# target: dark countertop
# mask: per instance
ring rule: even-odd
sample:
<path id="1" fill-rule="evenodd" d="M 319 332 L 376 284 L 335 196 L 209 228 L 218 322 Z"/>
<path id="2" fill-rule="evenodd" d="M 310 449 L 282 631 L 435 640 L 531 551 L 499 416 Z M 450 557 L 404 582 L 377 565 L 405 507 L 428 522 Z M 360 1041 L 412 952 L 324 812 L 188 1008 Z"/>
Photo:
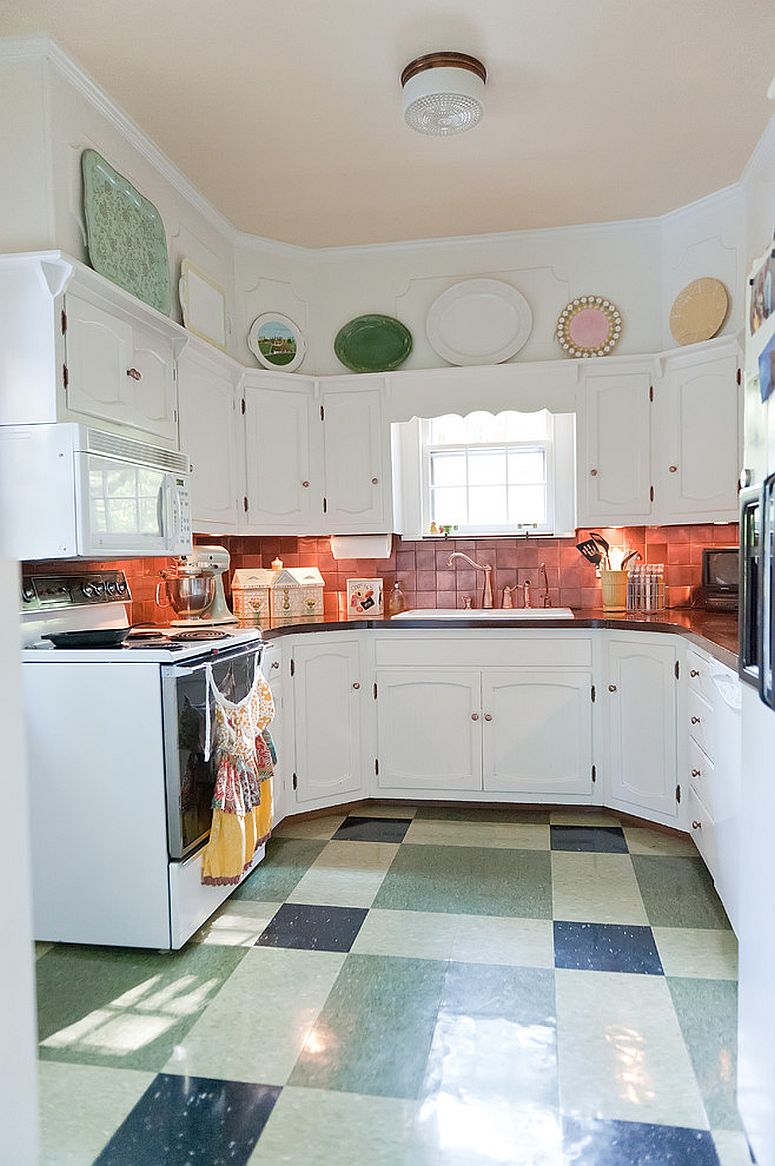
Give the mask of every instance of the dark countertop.
<path id="1" fill-rule="evenodd" d="M 324 620 L 316 623 L 303 623 L 265 629 L 262 635 L 268 641 L 284 635 L 347 630 L 385 630 L 520 629 L 559 629 L 568 630 L 594 628 L 672 633 L 681 635 L 716 659 L 736 671 L 738 666 L 738 621 L 735 613 L 709 611 L 697 609 L 668 609 L 657 614 L 635 613 L 610 614 L 600 609 L 578 609 L 574 611 L 575 619 L 519 619 L 519 609 L 515 609 L 513 619 L 489 619 L 485 616 L 452 620 L 427 618 L 395 619 Z"/>

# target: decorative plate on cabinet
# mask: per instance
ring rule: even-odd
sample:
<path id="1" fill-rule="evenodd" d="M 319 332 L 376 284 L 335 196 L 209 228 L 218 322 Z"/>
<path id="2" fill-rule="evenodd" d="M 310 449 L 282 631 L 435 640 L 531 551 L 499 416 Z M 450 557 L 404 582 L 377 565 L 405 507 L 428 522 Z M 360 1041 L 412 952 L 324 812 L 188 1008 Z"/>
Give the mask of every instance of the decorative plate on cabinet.
<path id="1" fill-rule="evenodd" d="M 170 275 L 165 231 L 159 212 L 126 178 L 121 175 L 96 151 L 87 148 L 81 157 L 84 188 L 83 201 L 89 259 L 93 269 L 163 314 L 169 315 L 171 304 Z"/>
<path id="2" fill-rule="evenodd" d="M 181 277 L 179 283 L 179 295 L 184 326 L 191 332 L 222 350 L 226 349 L 226 326 L 225 293 L 223 288 L 188 260 L 184 258 L 181 268 Z"/>
<path id="3" fill-rule="evenodd" d="M 334 341 L 334 348 L 337 358 L 348 368 L 355 372 L 383 372 L 398 369 L 410 355 L 413 345 L 412 334 L 406 326 L 395 318 L 383 314 L 373 313 L 360 316 L 351 320 L 340 329 Z"/>
<path id="4" fill-rule="evenodd" d="M 586 295 L 573 299 L 560 314 L 556 327 L 556 338 L 567 354 L 573 357 L 587 357 L 608 355 L 620 340 L 622 329 L 622 318 L 615 304 L 602 296 Z"/>
<path id="5" fill-rule="evenodd" d="M 261 365 L 270 369 L 281 369 L 285 371 L 293 371 L 301 365 L 306 352 L 306 341 L 299 327 L 287 316 L 277 313 L 265 313 L 255 319 L 251 325 L 247 339 L 248 346 Z"/>
<path id="6" fill-rule="evenodd" d="M 452 364 L 462 366 L 497 364 L 507 360 L 518 352 L 528 340 L 532 330 L 532 311 L 525 297 L 511 285 L 496 279 L 470 279 L 457 284 L 443 292 L 432 304 L 426 322 L 428 340 L 436 353 Z"/>
<path id="7" fill-rule="evenodd" d="M 729 306 L 729 296 L 725 285 L 718 279 L 707 277 L 692 281 L 675 298 L 670 313 L 669 324 L 672 335 L 679 345 L 698 343 L 712 338 L 718 333 L 726 317 Z"/>

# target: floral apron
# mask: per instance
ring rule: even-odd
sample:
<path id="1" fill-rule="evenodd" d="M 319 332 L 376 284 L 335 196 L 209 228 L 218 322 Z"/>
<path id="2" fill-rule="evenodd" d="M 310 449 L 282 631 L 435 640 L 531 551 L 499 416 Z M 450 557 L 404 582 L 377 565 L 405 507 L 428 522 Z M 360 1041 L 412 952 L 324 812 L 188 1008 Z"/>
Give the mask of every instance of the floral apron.
<path id="1" fill-rule="evenodd" d="M 241 701 L 234 703 L 224 697 L 215 684 L 211 665 L 207 666 L 208 703 L 205 752 L 206 761 L 212 754 L 216 775 L 212 805 L 213 813 L 210 836 L 203 853 L 202 883 L 208 885 L 236 885 L 252 863 L 256 849 L 268 839 L 272 823 L 272 801 L 271 782 L 275 753 L 268 727 L 274 715 L 274 705 L 270 688 L 259 668 L 256 656 L 256 672 L 250 691 Z M 211 732 L 210 695 L 213 705 Z"/>

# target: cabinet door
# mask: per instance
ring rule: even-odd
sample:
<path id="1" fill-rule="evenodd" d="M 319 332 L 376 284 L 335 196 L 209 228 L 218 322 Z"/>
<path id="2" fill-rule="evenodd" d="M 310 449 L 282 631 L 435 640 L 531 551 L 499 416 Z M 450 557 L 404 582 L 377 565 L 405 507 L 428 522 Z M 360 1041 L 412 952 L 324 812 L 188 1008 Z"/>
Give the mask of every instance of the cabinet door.
<path id="1" fill-rule="evenodd" d="M 378 786 L 387 789 L 413 789 L 447 791 L 482 789 L 480 675 L 477 671 L 461 671 L 447 676 L 439 672 L 412 668 L 405 670 L 386 670 L 377 673 Z"/>
<path id="2" fill-rule="evenodd" d="M 386 532 L 390 527 L 387 512 L 387 500 L 390 494 L 390 469 L 386 450 L 388 434 L 383 431 L 381 386 L 368 388 L 328 389 L 322 394 L 326 527 L 334 534 Z"/>
<path id="3" fill-rule="evenodd" d="M 255 533 L 277 533 L 295 535 L 323 531 L 321 474 L 313 454 L 312 405 L 312 381 L 286 378 L 283 384 L 277 380 L 245 385 L 243 389 L 245 404 L 245 442 L 247 510 L 243 521 L 243 529 Z"/>
<path id="4" fill-rule="evenodd" d="M 677 744 L 677 706 L 678 684 L 675 674 L 676 652 L 674 646 L 615 639 L 608 644 L 607 684 L 602 689 L 607 703 L 609 735 L 609 785 L 612 804 L 637 811 L 652 811 L 666 817 L 677 817 L 676 787 L 678 780 Z"/>
<path id="5" fill-rule="evenodd" d="M 133 382 L 126 372 L 132 367 L 133 345 L 132 327 L 128 322 L 69 292 L 65 300 L 67 322 L 66 345 L 67 383 L 66 396 L 68 409 L 86 416 L 129 424 L 132 412 Z"/>
<path id="6" fill-rule="evenodd" d="M 135 324 L 132 329 L 133 335 L 133 351 L 130 375 L 126 376 L 134 425 L 151 435 L 175 441 L 177 434 L 177 397 L 173 346 L 170 339 L 150 328 Z"/>
<path id="7" fill-rule="evenodd" d="M 522 793 L 554 795 L 592 795 L 592 728 L 591 673 L 566 670 L 534 671 L 525 669 L 511 672 L 484 672 L 482 679 L 484 789 Z"/>
<path id="8" fill-rule="evenodd" d="M 236 389 L 232 379 L 213 365 L 184 350 L 179 360 L 178 375 L 181 450 L 189 457 L 192 467 L 191 494 L 193 531 L 236 533 L 239 522 L 239 509 L 242 493 L 236 435 L 238 419 L 236 408 Z"/>
<path id="9" fill-rule="evenodd" d="M 586 376 L 581 395 L 581 416 L 578 423 L 578 526 L 606 525 L 647 521 L 651 513 L 650 426 L 650 377 L 646 372 L 628 373 L 614 370 L 610 372 L 593 372 Z"/>
<path id="10" fill-rule="evenodd" d="M 292 681 L 294 710 L 296 803 L 309 808 L 315 803 L 323 805 L 334 798 L 359 793 L 363 785 L 361 746 L 362 704 L 368 694 L 361 675 L 358 640 L 321 644 L 302 644 L 293 649 L 294 676 Z"/>
<path id="11" fill-rule="evenodd" d="M 668 363 L 665 375 L 655 386 L 654 447 L 656 490 L 655 517 L 662 523 L 692 521 L 737 521 L 737 487 L 741 464 L 740 433 L 740 392 L 737 382 L 737 355 L 728 353 L 719 357 L 687 360 L 683 357 Z"/>

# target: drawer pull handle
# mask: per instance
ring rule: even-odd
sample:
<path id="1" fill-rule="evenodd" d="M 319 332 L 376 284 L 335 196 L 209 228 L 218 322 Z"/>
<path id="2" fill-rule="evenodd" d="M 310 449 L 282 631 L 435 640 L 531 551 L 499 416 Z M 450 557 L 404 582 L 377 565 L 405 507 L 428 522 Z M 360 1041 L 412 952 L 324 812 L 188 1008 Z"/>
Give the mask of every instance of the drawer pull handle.
<path id="1" fill-rule="evenodd" d="M 594 477 L 599 475 L 599 471 L 597 468 L 594 468 L 590 470 L 590 475 Z"/>
<path id="2" fill-rule="evenodd" d="M 361 686 L 360 682 L 354 682 L 351 687 L 355 690 L 359 690 Z"/>
<path id="3" fill-rule="evenodd" d="M 471 720 L 474 721 L 478 721 L 479 719 L 479 714 L 477 713 L 472 713 L 471 716 Z"/>
<path id="4" fill-rule="evenodd" d="M 303 480 L 301 484 L 304 489 L 309 488 L 310 484 L 309 480 Z"/>
<path id="5" fill-rule="evenodd" d="M 701 776 L 701 770 L 694 767 L 691 771 L 691 776 L 693 777 L 697 777 Z"/>
<path id="6" fill-rule="evenodd" d="M 379 481 L 378 477 L 372 477 L 370 482 L 374 485 L 378 485 Z"/>
<path id="7" fill-rule="evenodd" d="M 669 468 L 669 472 L 671 473 L 675 473 L 679 470 L 677 465 L 670 465 Z"/>
<path id="8" fill-rule="evenodd" d="M 137 368 L 131 367 L 126 370 L 126 375 L 135 381 L 140 381 L 142 378 L 142 374 Z"/>
<path id="9" fill-rule="evenodd" d="M 494 719 L 492 715 L 488 713 L 489 714 L 485 714 L 484 719 L 485 721 L 490 722 Z"/>
<path id="10" fill-rule="evenodd" d="M 702 824 L 700 820 L 696 819 L 692 821 L 692 829 L 697 830 L 702 829 Z"/>
<path id="11" fill-rule="evenodd" d="M 700 671 L 696 669 L 691 669 L 690 672 L 690 676 L 694 678 L 700 676 Z"/>
<path id="12" fill-rule="evenodd" d="M 617 686 L 613 684 L 609 684 L 608 687 L 608 691 L 612 693 L 616 692 L 617 690 Z"/>
<path id="13" fill-rule="evenodd" d="M 691 719 L 691 724 L 695 725 L 700 723 L 700 717 L 696 716 L 692 716 Z"/>

